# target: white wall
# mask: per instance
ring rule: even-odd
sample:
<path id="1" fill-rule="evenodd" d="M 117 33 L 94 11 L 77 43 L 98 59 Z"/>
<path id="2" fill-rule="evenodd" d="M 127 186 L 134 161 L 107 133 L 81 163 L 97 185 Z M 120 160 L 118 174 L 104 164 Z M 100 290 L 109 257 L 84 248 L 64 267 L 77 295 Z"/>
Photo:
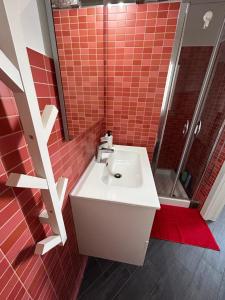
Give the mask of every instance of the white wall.
<path id="1" fill-rule="evenodd" d="M 217 3 L 213 3 L 213 0 L 212 3 L 192 4 L 189 11 L 186 25 L 185 30 L 184 37 L 183 46 L 214 46 L 217 40 L 219 32 L 225 16 L 225 2 Z M 209 27 L 204 30 L 203 27 L 204 22 L 203 21 L 203 15 L 208 11 L 212 11 L 214 15 Z"/>
<path id="2" fill-rule="evenodd" d="M 14 3 L 17 16 L 20 18 L 21 28 L 23 33 L 24 39 L 26 46 L 30 48 L 48 56 L 52 56 L 52 54 L 49 36 L 48 29 L 44 0 L 14 0 L 13 4 Z"/>
<path id="3" fill-rule="evenodd" d="M 6 14 L 6 12 L 3 4 L 3 0 L 0 0 L 0 48 L 3 52 L 18 69 L 17 59 L 13 45 L 13 40 L 12 42 L 11 34 L 8 21 Z"/>
<path id="4" fill-rule="evenodd" d="M 3 4 L 3 0 L 0 0 L 0 48 L 16 67 L 18 68 L 17 59 L 14 48 L 14 43 L 13 45 L 11 30 L 14 30 L 16 35 L 20 36 L 21 43 L 25 43 L 26 47 L 28 47 L 48 56 L 52 57 L 52 54 L 48 29 L 44 0 L 7 0 L 7 4 L 12 7 L 5 12 L 5 5 Z M 11 22 L 11 25 L 16 22 L 17 26 L 12 27 L 8 24 Z"/>

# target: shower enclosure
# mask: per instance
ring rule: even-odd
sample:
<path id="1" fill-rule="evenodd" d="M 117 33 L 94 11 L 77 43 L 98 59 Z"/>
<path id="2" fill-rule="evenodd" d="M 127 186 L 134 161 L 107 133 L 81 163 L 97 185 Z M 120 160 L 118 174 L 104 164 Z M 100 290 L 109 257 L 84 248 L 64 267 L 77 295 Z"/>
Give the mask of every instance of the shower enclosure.
<path id="1" fill-rule="evenodd" d="M 156 185 L 159 196 L 163 199 L 193 200 L 196 204 L 196 194 L 202 178 L 216 145 L 224 131 L 225 119 L 225 33 L 224 25 L 225 11 L 225 2 L 195 3 L 200 1 L 190 1 L 190 3 L 182 4 L 180 13 L 177 33 L 170 66 L 161 114 L 161 123 L 154 155 L 153 165 Z"/>

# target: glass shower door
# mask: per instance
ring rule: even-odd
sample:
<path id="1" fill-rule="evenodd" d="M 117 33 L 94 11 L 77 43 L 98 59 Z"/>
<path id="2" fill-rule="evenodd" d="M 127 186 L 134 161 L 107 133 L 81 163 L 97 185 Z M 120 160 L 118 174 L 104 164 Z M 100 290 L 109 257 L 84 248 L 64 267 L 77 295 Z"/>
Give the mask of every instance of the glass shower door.
<path id="1" fill-rule="evenodd" d="M 170 196 L 171 190 L 174 184 L 176 174 L 181 158 L 189 128 L 195 110 L 199 95 L 212 52 L 212 46 L 183 46 L 180 54 L 176 85 L 174 91 L 173 99 L 168 111 L 167 121 L 157 167 L 155 175 L 155 180 L 158 193 L 161 196 Z M 174 193 L 175 198 L 189 199 L 182 185 L 178 181 Z"/>
<path id="2" fill-rule="evenodd" d="M 212 71 L 211 83 L 205 98 L 203 107 L 197 122 L 194 134 L 192 145 L 184 167 L 180 176 L 180 180 L 189 198 L 193 198 L 194 200 L 198 200 L 195 196 L 197 190 L 204 172 L 209 161 L 217 141 L 219 140 L 220 135 L 223 131 L 225 126 L 225 38 L 221 42 L 213 72 Z"/>
<path id="3" fill-rule="evenodd" d="M 179 58 L 179 70 L 173 98 L 170 91 L 171 106 L 168 109 L 166 123 L 162 130 L 163 139 L 160 135 L 159 149 L 156 156 L 156 166 L 155 179 L 158 195 L 166 197 L 173 197 L 181 199 L 190 199 L 190 192 L 187 186 L 189 180 L 190 183 L 191 176 L 194 172 L 194 163 L 191 172 L 185 172 L 183 166 L 186 166 L 188 154 L 193 141 L 193 134 L 200 136 L 201 129 L 205 120 L 201 121 L 198 117 L 201 111 L 205 94 L 214 65 L 216 56 L 218 52 L 218 43 L 224 21 L 224 13 L 225 3 L 215 3 L 207 2 L 205 3 L 191 3 L 186 20 L 182 41 L 182 45 Z M 209 10 L 213 12 L 214 18 L 208 27 L 203 26 L 204 15 Z M 193 152 L 197 146 L 193 145 Z"/>

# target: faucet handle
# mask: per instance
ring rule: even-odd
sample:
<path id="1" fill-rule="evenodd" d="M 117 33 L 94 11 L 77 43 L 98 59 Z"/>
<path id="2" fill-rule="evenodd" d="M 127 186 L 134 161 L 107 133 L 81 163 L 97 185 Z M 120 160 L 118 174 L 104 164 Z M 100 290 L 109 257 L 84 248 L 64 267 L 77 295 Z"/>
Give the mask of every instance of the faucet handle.
<path id="1" fill-rule="evenodd" d="M 100 138 L 101 142 L 104 141 L 108 141 L 109 139 L 112 135 L 112 131 L 108 130 L 104 136 Z"/>
<path id="2" fill-rule="evenodd" d="M 104 136 L 100 138 L 100 141 L 104 143 L 108 141 L 108 136 Z"/>
<path id="3" fill-rule="evenodd" d="M 99 148 L 100 148 L 104 145 L 108 144 L 107 140 L 103 141 L 101 141 L 98 147 Z"/>

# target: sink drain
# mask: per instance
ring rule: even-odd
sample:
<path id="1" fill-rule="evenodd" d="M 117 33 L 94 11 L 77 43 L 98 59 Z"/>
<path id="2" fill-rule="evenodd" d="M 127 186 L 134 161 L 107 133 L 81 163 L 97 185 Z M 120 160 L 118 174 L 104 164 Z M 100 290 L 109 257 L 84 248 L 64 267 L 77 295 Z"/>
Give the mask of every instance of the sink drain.
<path id="1" fill-rule="evenodd" d="M 114 177 L 117 178 L 121 178 L 122 176 L 122 174 L 118 173 L 114 174 Z"/>

